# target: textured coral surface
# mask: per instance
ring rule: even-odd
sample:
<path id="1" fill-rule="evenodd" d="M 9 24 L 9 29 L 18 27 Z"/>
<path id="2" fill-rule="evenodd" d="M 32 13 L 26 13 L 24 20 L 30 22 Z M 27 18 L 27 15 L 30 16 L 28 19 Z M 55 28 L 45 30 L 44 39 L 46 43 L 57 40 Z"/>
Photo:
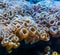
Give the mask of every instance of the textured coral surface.
<path id="1" fill-rule="evenodd" d="M 0 42 L 1 42 L 0 44 L 5 48 L 6 48 L 9 53 L 11 53 L 13 49 L 15 49 L 19 47 L 20 45 L 21 47 L 21 43 L 23 40 L 25 44 L 29 44 L 32 45 L 38 42 L 42 42 L 41 41 L 48 43 L 47 42 L 49 43 L 48 45 L 54 45 L 52 44 L 51 43 L 51 42 L 54 43 L 51 41 L 51 38 L 56 39 L 57 42 L 57 39 L 60 43 L 60 7 L 59 9 L 60 5 L 56 4 L 56 2 L 52 2 L 48 0 L 48 2 L 46 1 L 42 2 L 42 3 L 36 0 L 34 1 L 30 1 L 32 2 L 36 3 L 34 2 L 38 2 L 40 3 L 32 4 L 27 1 L 23 0 L 17 0 L 20 2 L 15 1 L 15 2 L 12 0 L 11 1 L 9 0 L 8 1 L 4 0 L 5 1 L 1 1 L 0 4 Z M 47 46 L 45 50 L 43 52 L 47 53 L 46 54 L 46 55 L 49 54 L 53 54 L 51 55 L 57 54 L 55 55 L 59 54 L 55 51 L 53 50 L 51 50 L 49 46 Z M 59 49 L 58 52 L 60 52 Z M 51 52 L 53 53 L 50 53 Z"/>

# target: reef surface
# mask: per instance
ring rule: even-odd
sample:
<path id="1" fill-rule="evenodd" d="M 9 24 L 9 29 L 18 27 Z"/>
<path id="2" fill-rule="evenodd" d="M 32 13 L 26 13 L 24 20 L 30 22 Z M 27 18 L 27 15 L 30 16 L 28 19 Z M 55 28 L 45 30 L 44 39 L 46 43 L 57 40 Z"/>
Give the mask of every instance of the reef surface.
<path id="1" fill-rule="evenodd" d="M 0 42 L 2 43 L 0 43 L 3 48 L 6 48 L 9 53 L 10 53 L 14 50 L 18 48 L 20 49 L 20 47 L 24 49 L 24 48 L 29 49 L 27 48 L 37 49 L 37 47 L 40 48 L 42 48 L 42 51 L 41 49 L 39 50 L 45 53 L 43 54 L 49 54 L 53 55 L 54 54 L 58 54 L 57 52 L 60 52 L 59 48 L 60 49 L 59 45 L 60 47 L 60 7 L 59 9 L 60 5 L 59 4 L 60 2 L 56 2 L 48 0 L 43 1 L 39 2 L 39 0 L 33 0 L 35 1 L 31 0 L 30 2 L 23 0 L 14 0 L 16 1 L 12 0 L 7 0 L 9 1 L 5 0 L 1 0 L 0 3 Z M 56 51 L 55 47 L 57 47 L 54 45 L 58 45 L 57 49 L 59 50 Z M 54 48 L 52 51 L 53 46 Z M 46 45 L 48 46 L 45 46 Z M 26 47 L 27 46 L 29 47 Z"/>

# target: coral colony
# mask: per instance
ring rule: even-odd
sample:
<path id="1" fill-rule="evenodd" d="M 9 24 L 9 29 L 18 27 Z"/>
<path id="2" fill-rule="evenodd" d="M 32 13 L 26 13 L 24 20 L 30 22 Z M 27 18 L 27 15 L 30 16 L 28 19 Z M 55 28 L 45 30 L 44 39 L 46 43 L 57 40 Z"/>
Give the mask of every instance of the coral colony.
<path id="1" fill-rule="evenodd" d="M 50 40 L 50 36 L 51 37 L 57 38 L 56 37 L 57 34 L 59 38 L 60 34 L 60 9 L 54 5 L 49 7 L 47 7 L 44 5 L 40 3 L 34 4 L 30 4 L 29 2 L 22 0 L 21 1 L 17 3 L 15 0 L 15 4 L 13 1 L 7 2 L 9 1 L 2 2 L 1 0 L 0 5 L 0 36 L 1 44 L 3 47 L 7 47 L 5 48 L 9 51 L 8 52 L 12 50 L 13 49 L 18 48 L 20 45 L 20 41 L 23 40 L 24 40 L 27 45 L 28 43 L 32 44 L 41 40 L 44 41 L 49 41 Z M 51 54 L 53 55 L 58 55 L 58 54 L 56 51 Z M 46 55 L 50 54 L 49 53 L 48 51 Z"/>

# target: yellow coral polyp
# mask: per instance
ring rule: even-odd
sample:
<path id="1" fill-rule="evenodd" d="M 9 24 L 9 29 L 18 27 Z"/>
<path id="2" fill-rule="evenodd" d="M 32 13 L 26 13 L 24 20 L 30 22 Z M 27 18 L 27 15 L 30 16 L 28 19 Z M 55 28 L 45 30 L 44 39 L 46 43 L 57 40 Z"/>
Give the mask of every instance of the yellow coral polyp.
<path id="1" fill-rule="evenodd" d="M 36 29 L 34 27 L 30 27 L 29 30 L 29 35 L 31 36 L 35 36 L 36 32 Z"/>
<path id="2" fill-rule="evenodd" d="M 45 41 L 49 41 L 50 40 L 50 36 L 48 35 L 47 35 L 44 40 Z"/>
<path id="3" fill-rule="evenodd" d="M 60 55 L 55 51 L 51 53 L 53 54 L 51 55 Z"/>
<path id="4" fill-rule="evenodd" d="M 13 44 L 13 42 L 9 42 L 7 46 L 7 49 L 10 50 L 14 47 Z"/>
<path id="5" fill-rule="evenodd" d="M 6 38 L 4 39 L 3 39 L 1 43 L 2 45 L 3 46 L 7 46 L 9 41 L 10 40 Z"/>
<path id="6" fill-rule="evenodd" d="M 27 38 L 29 34 L 29 32 L 26 28 L 22 28 L 19 33 L 20 37 L 23 39 Z"/>
<path id="7" fill-rule="evenodd" d="M 42 33 L 44 34 L 40 34 L 42 35 L 40 36 L 43 41 L 47 35 L 46 33 Z"/>
<path id="8" fill-rule="evenodd" d="M 16 43 L 17 42 L 19 41 L 19 38 L 15 36 L 15 37 L 12 38 L 11 41 Z"/>
<path id="9" fill-rule="evenodd" d="M 19 47 L 20 45 L 20 43 L 13 43 L 13 47 L 14 49 Z"/>

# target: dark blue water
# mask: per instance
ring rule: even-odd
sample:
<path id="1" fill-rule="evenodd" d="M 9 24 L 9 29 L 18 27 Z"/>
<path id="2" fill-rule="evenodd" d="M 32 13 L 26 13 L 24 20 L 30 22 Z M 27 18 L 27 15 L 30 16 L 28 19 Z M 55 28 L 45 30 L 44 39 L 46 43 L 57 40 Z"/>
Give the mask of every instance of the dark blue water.
<path id="1" fill-rule="evenodd" d="M 31 3 L 34 3 L 35 4 L 42 1 L 48 1 L 46 0 L 25 0 L 28 1 Z M 49 0 L 53 2 L 56 1 L 60 1 L 60 0 Z"/>

